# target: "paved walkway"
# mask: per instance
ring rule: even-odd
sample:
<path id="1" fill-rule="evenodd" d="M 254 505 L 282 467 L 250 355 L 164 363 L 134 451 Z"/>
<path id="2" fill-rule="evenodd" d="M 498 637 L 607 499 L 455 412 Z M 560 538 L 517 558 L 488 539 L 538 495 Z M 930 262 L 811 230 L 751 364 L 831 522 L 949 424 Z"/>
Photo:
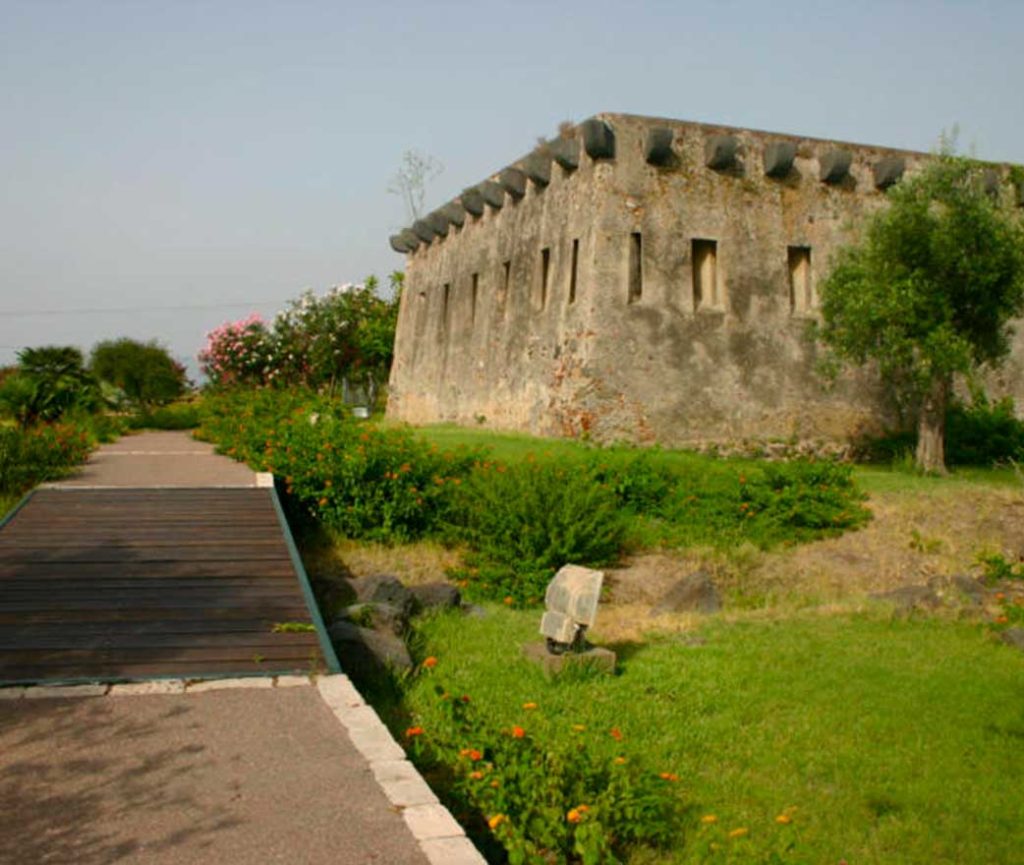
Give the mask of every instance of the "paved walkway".
<path id="1" fill-rule="evenodd" d="M 225 680 L 197 684 L 179 680 L 72 688 L 0 688 L 0 863 L 120 863 L 259 865 L 266 863 L 381 865 L 482 865 L 482 859 L 345 676 L 321 676 L 314 685 L 302 677 Z M 256 475 L 179 433 L 146 433 L 103 447 L 68 486 L 256 486 Z"/>
<path id="2" fill-rule="evenodd" d="M 103 445 L 78 472 L 56 484 L 61 487 L 103 486 L 126 487 L 252 487 L 258 485 L 258 476 L 245 465 L 214 453 L 213 445 L 194 440 L 189 432 L 151 431 L 126 436 L 111 444 Z"/>

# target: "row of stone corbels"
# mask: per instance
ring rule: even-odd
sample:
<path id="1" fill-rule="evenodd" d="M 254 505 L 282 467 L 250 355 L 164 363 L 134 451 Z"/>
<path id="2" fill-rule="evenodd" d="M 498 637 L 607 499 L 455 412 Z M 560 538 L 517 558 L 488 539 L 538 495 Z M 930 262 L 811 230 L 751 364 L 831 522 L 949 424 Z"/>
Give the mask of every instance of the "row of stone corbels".
<path id="1" fill-rule="evenodd" d="M 552 162 L 571 172 L 579 167 L 582 149 L 593 160 L 614 159 L 616 147 L 615 134 L 611 125 L 596 117 L 580 123 L 580 138 L 559 138 L 540 147 L 515 166 L 504 169 L 496 177 L 464 190 L 459 197 L 434 211 L 390 239 L 391 246 L 396 252 L 411 253 L 421 245 L 447 236 L 450 226 L 462 227 L 468 215 L 481 216 L 487 206 L 499 211 L 504 205 L 507 195 L 517 200 L 525 196 L 528 180 L 540 189 L 550 184 Z M 737 165 L 740 147 L 738 135 L 716 134 L 706 137 L 704 149 L 704 165 L 711 170 L 728 171 Z M 647 130 L 643 149 L 645 160 L 651 165 L 667 168 L 676 166 L 678 159 L 673 148 L 675 133 L 670 127 L 656 126 Z M 786 177 L 792 170 L 797 153 L 796 143 L 778 139 L 766 144 L 763 153 L 763 169 L 766 176 L 778 179 Z M 854 154 L 848 149 L 836 147 L 819 156 L 819 178 L 822 183 L 833 185 L 842 183 L 849 174 Z M 874 185 L 878 190 L 884 190 L 901 180 L 906 168 L 905 159 L 897 154 L 880 158 L 872 166 Z M 995 170 L 986 173 L 986 183 L 994 194 L 998 188 L 999 178 Z M 1024 185 L 1017 185 L 1018 203 L 1024 205 Z"/>

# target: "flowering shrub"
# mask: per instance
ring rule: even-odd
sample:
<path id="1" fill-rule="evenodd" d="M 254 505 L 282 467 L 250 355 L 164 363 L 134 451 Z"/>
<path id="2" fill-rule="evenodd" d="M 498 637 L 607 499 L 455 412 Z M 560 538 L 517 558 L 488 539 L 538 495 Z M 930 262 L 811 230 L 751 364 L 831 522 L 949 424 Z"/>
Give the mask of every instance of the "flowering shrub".
<path id="1" fill-rule="evenodd" d="M 620 862 L 635 846 L 665 847 L 679 836 L 684 806 L 674 772 L 654 771 L 620 755 L 609 756 L 594 748 L 581 728 L 572 737 L 556 736 L 535 705 L 523 723 L 499 728 L 477 716 L 469 697 L 453 697 L 437 686 L 438 704 L 430 719 L 407 729 L 405 738 L 419 763 L 444 768 L 450 780 L 447 792 L 457 816 L 484 848 L 500 846 L 512 865 L 570 863 L 597 865 Z"/>
<path id="2" fill-rule="evenodd" d="M 410 540 L 439 529 L 449 510 L 452 491 L 460 485 L 479 455 L 474 451 L 441 452 L 402 429 L 382 429 L 353 420 L 336 402 L 305 390 L 264 390 L 210 395 L 204 400 L 201 435 L 217 442 L 222 451 L 283 479 L 288 493 L 296 497 L 311 514 L 327 526 L 351 537 L 393 541 Z"/>
<path id="3" fill-rule="evenodd" d="M 38 425 L 25 430 L 8 427 L 0 427 L 0 494 L 17 495 L 42 482 L 57 479 L 67 474 L 70 469 L 84 461 L 95 444 L 95 440 L 84 425 L 72 423 Z"/>
<path id="4" fill-rule="evenodd" d="M 370 276 L 363 285 L 347 284 L 334 287 L 321 297 L 308 290 L 278 314 L 269 326 L 256 313 L 243 320 L 224 324 L 207 335 L 207 344 L 199 356 L 201 367 L 212 385 L 219 387 L 238 384 L 295 386 L 332 393 L 343 380 L 365 389 L 372 405 L 377 389 L 389 371 L 403 274 L 396 273 L 391 276 L 392 299 L 386 301 L 376 294 L 377 280 Z"/>
<path id="5" fill-rule="evenodd" d="M 198 357 L 202 371 L 213 385 L 222 386 L 234 384 L 263 384 L 271 382 L 277 374 L 274 341 L 270 332 L 259 314 L 255 313 L 239 321 L 225 323 L 207 334 L 207 344 L 200 352 Z"/>

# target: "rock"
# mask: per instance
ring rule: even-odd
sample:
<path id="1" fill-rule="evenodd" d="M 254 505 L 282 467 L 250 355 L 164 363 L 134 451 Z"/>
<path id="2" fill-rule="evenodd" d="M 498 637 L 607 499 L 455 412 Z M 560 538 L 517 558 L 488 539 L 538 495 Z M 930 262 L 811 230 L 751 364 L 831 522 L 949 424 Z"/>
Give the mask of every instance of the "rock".
<path id="1" fill-rule="evenodd" d="M 717 612 L 721 607 L 721 601 L 717 588 L 708 572 L 702 569 L 692 573 L 679 581 L 666 593 L 650 613 L 652 617 L 673 613 L 688 612 L 711 613 Z"/>
<path id="2" fill-rule="evenodd" d="M 973 605 L 980 605 L 984 603 L 986 592 L 985 586 L 978 580 L 968 575 L 961 574 L 951 577 L 949 583 L 951 587 L 955 590 Z"/>
<path id="3" fill-rule="evenodd" d="M 409 616 L 401 609 L 390 604 L 370 602 L 351 605 L 340 610 L 337 619 L 348 621 L 363 627 L 371 628 L 378 631 L 386 631 L 400 636 L 408 629 Z"/>
<path id="4" fill-rule="evenodd" d="M 1005 643 L 1024 652 L 1024 628 L 1016 627 L 1003 631 L 999 638 Z"/>
<path id="5" fill-rule="evenodd" d="M 367 577 L 351 580 L 351 585 L 356 595 L 356 600 L 361 603 L 378 603 L 387 604 L 398 609 L 407 620 L 416 611 L 416 600 L 411 591 L 400 582 L 396 577 L 388 575 L 374 575 Z"/>
<path id="6" fill-rule="evenodd" d="M 415 599 L 420 609 L 445 608 L 454 608 L 461 606 L 461 595 L 457 588 L 447 583 L 437 582 L 410 587 L 409 590 Z"/>
<path id="7" fill-rule="evenodd" d="M 338 650 L 339 658 L 343 667 L 347 669 L 350 661 L 357 665 L 380 669 L 410 670 L 413 666 L 412 660 L 403 641 L 395 635 L 358 626 L 348 621 L 340 620 L 335 622 L 327 629 Z"/>
<path id="8" fill-rule="evenodd" d="M 934 609 L 941 606 L 941 598 L 931 586 L 924 585 L 905 586 L 885 592 L 870 594 L 871 598 L 888 602 L 893 604 L 899 612 L 910 612 L 916 609 Z"/>

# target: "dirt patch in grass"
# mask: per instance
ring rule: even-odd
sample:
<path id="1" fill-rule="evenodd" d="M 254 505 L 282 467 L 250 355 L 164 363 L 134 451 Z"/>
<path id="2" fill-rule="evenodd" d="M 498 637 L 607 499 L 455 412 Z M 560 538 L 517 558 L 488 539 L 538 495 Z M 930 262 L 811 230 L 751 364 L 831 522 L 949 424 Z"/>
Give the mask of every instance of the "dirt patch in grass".
<path id="1" fill-rule="evenodd" d="M 710 550 L 663 550 L 634 555 L 606 573 L 606 594 L 593 638 L 605 642 L 641 640 L 651 633 L 675 633 L 696 630 L 702 617 L 687 613 L 651 617 L 650 611 L 678 580 L 701 568 L 710 572 L 723 597 L 723 617 L 785 615 L 804 609 L 847 612 L 863 604 L 869 594 L 958 574 L 980 574 L 977 562 L 979 552 L 1000 552 L 1013 559 L 1024 553 L 1024 491 L 1014 488 L 964 483 L 875 492 L 867 503 L 874 517 L 865 528 L 833 538 L 769 552 L 745 544 L 725 552 Z M 429 541 L 394 547 L 379 544 L 342 541 L 307 552 L 307 569 L 322 583 L 386 572 L 411 585 L 446 580 L 447 570 L 459 564 L 460 552 Z"/>

